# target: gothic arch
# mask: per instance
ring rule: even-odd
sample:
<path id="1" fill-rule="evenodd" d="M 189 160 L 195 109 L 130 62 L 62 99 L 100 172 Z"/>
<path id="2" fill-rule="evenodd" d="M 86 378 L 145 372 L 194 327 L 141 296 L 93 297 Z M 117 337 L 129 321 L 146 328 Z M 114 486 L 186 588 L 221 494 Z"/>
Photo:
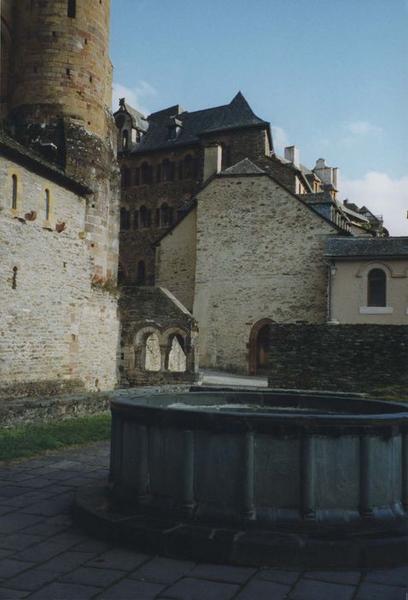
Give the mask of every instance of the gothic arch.
<path id="1" fill-rule="evenodd" d="M 255 375 L 267 368 L 267 348 L 265 342 L 269 340 L 269 326 L 275 322 L 269 318 L 264 318 L 253 324 L 250 334 L 248 346 L 249 372 L 250 375 Z"/>

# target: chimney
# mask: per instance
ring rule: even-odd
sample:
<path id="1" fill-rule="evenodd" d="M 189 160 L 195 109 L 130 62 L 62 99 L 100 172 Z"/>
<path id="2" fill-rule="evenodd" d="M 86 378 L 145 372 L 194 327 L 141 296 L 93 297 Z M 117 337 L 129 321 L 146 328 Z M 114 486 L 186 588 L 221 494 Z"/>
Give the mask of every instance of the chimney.
<path id="1" fill-rule="evenodd" d="M 284 152 L 284 158 L 292 163 L 293 163 L 294 166 L 299 167 L 300 163 L 300 155 L 299 150 L 294 144 L 293 146 L 285 147 Z"/>
<path id="2" fill-rule="evenodd" d="M 221 172 L 222 164 L 222 148 L 219 144 L 215 144 L 210 146 L 205 147 L 204 152 L 204 175 L 203 180 L 205 181 L 212 176 Z"/>
<path id="3" fill-rule="evenodd" d="M 321 158 L 316 161 L 316 164 L 313 170 L 315 174 L 319 177 L 324 184 L 331 186 L 336 187 L 337 182 L 338 172 L 337 168 L 332 168 L 326 165 L 325 160 Z"/>
<path id="4" fill-rule="evenodd" d="M 339 189 L 340 180 L 340 176 L 339 167 L 338 169 L 337 167 L 332 169 L 332 180 L 334 188 L 337 190 Z"/>

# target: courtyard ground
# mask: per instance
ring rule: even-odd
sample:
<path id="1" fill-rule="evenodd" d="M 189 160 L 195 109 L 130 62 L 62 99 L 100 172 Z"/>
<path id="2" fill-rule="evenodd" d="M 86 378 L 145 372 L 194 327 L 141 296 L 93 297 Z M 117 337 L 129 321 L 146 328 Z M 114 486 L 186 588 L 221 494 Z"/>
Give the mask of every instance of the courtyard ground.
<path id="1" fill-rule="evenodd" d="M 293 600 L 408 600 L 408 566 L 393 569 L 365 571 L 309 572 L 234 567 L 225 565 L 197 564 L 193 562 L 150 556 L 93 539 L 75 527 L 70 517 L 70 508 L 76 488 L 107 476 L 109 456 L 109 443 L 102 442 L 84 447 L 68 449 L 33 459 L 8 464 L 0 462 L 0 600 L 27 598 L 38 600 L 85 600 L 93 598 L 119 600 L 279 600 L 287 598 Z"/>

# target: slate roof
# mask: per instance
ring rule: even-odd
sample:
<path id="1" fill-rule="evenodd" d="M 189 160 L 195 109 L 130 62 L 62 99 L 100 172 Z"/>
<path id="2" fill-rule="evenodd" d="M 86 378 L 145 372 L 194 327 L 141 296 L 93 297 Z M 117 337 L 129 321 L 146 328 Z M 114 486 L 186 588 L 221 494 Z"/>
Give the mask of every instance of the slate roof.
<path id="1" fill-rule="evenodd" d="M 83 184 L 65 173 L 63 169 L 57 165 L 48 161 L 33 150 L 21 144 L 7 134 L 4 130 L 0 129 L 0 154 L 1 154 L 21 164 L 30 170 L 80 195 L 89 195 L 94 191 Z"/>
<path id="2" fill-rule="evenodd" d="M 133 128 L 146 132 L 148 128 L 148 122 L 146 118 L 142 113 L 135 109 L 125 102 L 125 99 L 120 99 L 120 106 L 119 110 L 114 113 L 114 117 L 115 117 L 122 112 L 127 112 L 131 118 Z"/>
<path id="3" fill-rule="evenodd" d="M 269 128 L 269 123 L 256 116 L 240 91 L 228 105 L 191 112 L 186 111 L 178 105 L 152 114 L 148 117 L 149 127 L 139 144 L 131 151 L 138 154 L 153 150 L 198 142 L 201 136 L 214 132 L 249 127 L 260 127 Z M 169 139 L 169 127 L 174 121 L 176 117 L 176 125 L 180 122 L 181 126 L 178 136 L 174 139 Z"/>
<path id="4" fill-rule="evenodd" d="M 402 257 L 408 257 L 408 237 L 369 238 L 357 237 L 349 238 L 332 238 L 327 241 L 325 255 L 326 257 L 350 258 L 361 257 L 359 258 Z"/>
<path id="5" fill-rule="evenodd" d="M 234 165 L 222 171 L 220 175 L 248 175 L 267 174 L 262 169 L 257 166 L 249 159 L 245 158 Z"/>

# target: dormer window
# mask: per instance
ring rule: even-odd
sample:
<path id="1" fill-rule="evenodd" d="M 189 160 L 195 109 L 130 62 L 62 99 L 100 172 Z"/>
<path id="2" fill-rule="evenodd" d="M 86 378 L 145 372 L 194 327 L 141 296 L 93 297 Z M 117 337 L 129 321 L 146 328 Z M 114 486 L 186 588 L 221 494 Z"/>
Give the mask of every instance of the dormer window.
<path id="1" fill-rule="evenodd" d="M 168 128 L 168 139 L 171 140 L 176 140 L 179 136 L 181 132 L 182 128 L 182 122 L 178 119 L 176 117 L 172 117 L 171 116 L 170 121 Z"/>
<path id="2" fill-rule="evenodd" d="M 129 133 L 127 129 L 124 129 L 122 133 L 122 148 L 125 152 L 126 151 L 128 150 L 129 142 Z"/>

